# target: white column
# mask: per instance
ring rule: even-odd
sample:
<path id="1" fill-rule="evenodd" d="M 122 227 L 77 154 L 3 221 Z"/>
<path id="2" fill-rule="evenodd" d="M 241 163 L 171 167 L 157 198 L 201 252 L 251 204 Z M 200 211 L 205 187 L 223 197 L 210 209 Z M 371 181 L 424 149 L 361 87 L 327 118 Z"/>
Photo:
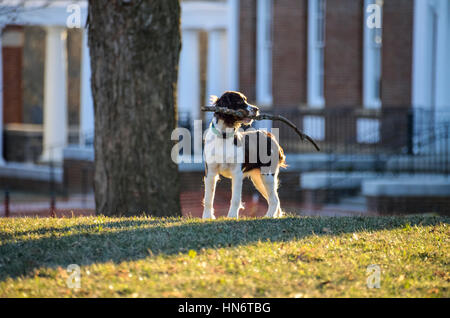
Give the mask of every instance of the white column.
<path id="1" fill-rule="evenodd" d="M 271 106 L 272 102 L 272 38 L 271 34 L 272 30 L 272 0 L 261 0 L 257 2 L 257 41 L 256 70 L 256 98 L 258 103 L 261 105 Z"/>
<path id="2" fill-rule="evenodd" d="M 80 133 L 79 137 L 81 146 L 86 146 L 87 139 L 93 138 L 94 130 L 94 108 L 91 87 L 91 74 L 90 59 L 87 36 L 87 30 L 83 30 L 82 39 L 81 72 L 80 95 L 80 125 L 79 129 Z"/>
<path id="3" fill-rule="evenodd" d="M 436 111 L 435 116 L 436 134 L 443 139 L 438 141 L 436 146 L 439 152 L 446 152 L 450 154 L 450 140 L 445 140 L 445 134 L 449 133 L 450 125 L 450 95 L 449 91 L 450 75 L 450 68 L 449 57 L 450 51 L 448 51 L 449 45 L 448 45 L 450 34 L 450 15 L 450 5 L 448 0 L 439 0 L 436 4 L 437 13 L 438 15 L 436 23 L 437 30 L 436 41 L 436 61 L 435 100 Z"/>
<path id="4" fill-rule="evenodd" d="M 44 151 L 42 157 L 42 161 L 62 161 L 63 157 L 63 150 L 67 143 L 67 65 L 66 42 L 67 33 L 64 27 L 47 27 L 45 67 L 44 90 Z"/>
<path id="5" fill-rule="evenodd" d="M 431 95 L 429 94 L 431 90 L 431 76 L 429 71 L 431 63 L 430 45 L 430 34 L 428 29 L 430 24 L 429 19 L 430 14 L 426 1 L 416 0 L 414 4 L 413 42 L 412 85 L 412 103 L 414 108 L 429 108 L 430 106 Z"/>
<path id="6" fill-rule="evenodd" d="M 228 59 L 227 40 L 227 36 L 225 30 L 215 29 L 208 32 L 208 52 L 207 63 L 206 104 L 209 104 L 210 95 L 215 95 L 219 97 L 228 89 L 229 77 Z M 206 119 L 209 120 L 212 118 L 212 113 L 206 113 Z"/>
<path id="7" fill-rule="evenodd" d="M 240 13 L 240 0 L 229 0 L 228 31 L 228 52 L 230 71 L 229 78 L 228 89 L 238 91 L 239 89 L 239 31 L 240 23 L 239 25 Z"/>
<path id="8" fill-rule="evenodd" d="M 319 0 L 308 0 L 308 18 L 307 26 L 308 30 L 307 65 L 307 95 L 308 105 L 313 108 L 323 108 L 325 104 L 323 93 L 323 83 L 321 74 L 323 74 L 324 68 L 323 62 L 324 46 L 324 38 L 318 34 L 318 22 L 323 24 L 320 29 L 324 29 L 324 17 L 320 18 L 319 14 L 325 14 L 324 8 L 319 10 Z"/>
<path id="9" fill-rule="evenodd" d="M 181 112 L 190 112 L 192 119 L 198 119 L 200 116 L 200 75 L 199 71 L 200 67 L 199 56 L 199 36 L 197 30 L 182 30 L 182 48 L 180 53 L 180 57 L 178 79 L 178 110 Z"/>
<path id="10" fill-rule="evenodd" d="M 367 24 L 368 19 L 373 12 L 367 10 L 368 6 L 376 3 L 376 0 L 364 0 L 364 17 L 362 22 L 363 24 L 363 103 L 365 108 L 377 109 L 381 107 L 381 102 L 379 94 L 375 91 L 377 78 L 377 74 L 380 74 L 381 70 L 381 43 L 376 43 L 375 38 L 376 32 L 380 33 L 381 37 L 381 25 L 378 31 L 377 30 L 375 25 L 374 28 L 370 28 Z M 382 17 L 382 9 L 380 9 L 380 20 Z"/>
<path id="11" fill-rule="evenodd" d="M 450 5 L 448 0 L 441 0 L 436 3 L 438 13 L 437 26 L 437 34 L 436 39 L 437 43 L 436 52 L 436 93 L 436 110 L 448 110 L 450 106 L 450 99 L 446 99 L 449 94 L 449 76 L 450 72 L 449 57 L 450 52 L 447 51 L 450 34 L 449 25 Z M 449 118 L 440 118 L 443 119 L 447 122 Z"/>
<path id="12" fill-rule="evenodd" d="M 2 37 L 3 27 L 4 26 L 0 25 L 0 165 L 2 165 L 6 162 L 4 162 L 3 151 L 3 68 L 2 47 Z"/>
<path id="13" fill-rule="evenodd" d="M 178 79 L 178 112 L 189 113 L 191 117 L 191 127 L 194 127 L 194 120 L 200 119 L 200 67 L 199 35 L 198 30 L 192 29 L 184 29 L 182 32 L 182 48 L 180 53 L 180 57 Z M 195 154 L 201 154 L 202 143 L 195 143 L 192 145 Z M 194 133 L 193 129 L 190 133 Z"/>

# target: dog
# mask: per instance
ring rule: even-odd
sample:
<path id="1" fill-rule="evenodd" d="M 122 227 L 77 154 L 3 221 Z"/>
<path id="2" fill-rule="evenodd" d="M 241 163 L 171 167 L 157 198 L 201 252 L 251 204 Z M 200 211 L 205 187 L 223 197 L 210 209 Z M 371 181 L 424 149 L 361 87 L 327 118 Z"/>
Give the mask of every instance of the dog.
<path id="1" fill-rule="evenodd" d="M 241 201 L 243 179 L 249 176 L 255 187 L 267 201 L 268 209 L 265 216 L 274 218 L 282 216 L 278 191 L 279 184 L 278 177 L 279 170 L 286 167 L 285 155 L 274 136 L 267 131 L 250 129 L 243 131 L 241 125 L 249 126 L 254 121 L 248 117 L 241 118 L 231 115 L 216 112 L 204 136 L 204 151 L 205 169 L 204 186 L 205 184 L 203 219 L 215 219 L 213 204 L 216 185 L 220 175 L 232 179 L 232 195 L 228 214 L 229 218 L 239 218 L 239 210 L 243 208 Z M 259 108 L 248 103 L 245 95 L 235 91 L 227 91 L 219 98 L 212 96 L 211 101 L 213 106 L 239 111 L 245 116 L 258 116 Z"/>

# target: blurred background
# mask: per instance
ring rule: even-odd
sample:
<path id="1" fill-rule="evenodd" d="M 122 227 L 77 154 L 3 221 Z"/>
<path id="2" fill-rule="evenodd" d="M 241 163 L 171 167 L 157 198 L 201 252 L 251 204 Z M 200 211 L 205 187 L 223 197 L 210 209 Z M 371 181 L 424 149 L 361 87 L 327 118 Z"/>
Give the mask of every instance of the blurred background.
<path id="1" fill-rule="evenodd" d="M 203 119 L 205 128 L 210 118 L 199 110 L 208 103 L 209 95 L 220 95 L 227 90 L 239 90 L 264 111 L 284 115 L 318 142 L 322 149 L 319 154 L 307 143 L 302 143 L 290 128 L 270 122 L 257 122 L 255 127 L 280 129 L 280 143 L 287 155 L 288 168 L 280 173 L 281 186 L 279 192 L 283 209 L 287 212 L 304 215 L 374 215 L 431 213 L 450 214 L 450 0 L 247 0 L 191 1 L 183 0 L 182 5 L 182 50 L 180 56 L 178 91 L 178 125 L 193 130 L 193 120 Z M 0 164 L 1 216 L 93 214 L 95 210 L 93 191 L 94 129 L 93 104 L 90 87 L 90 64 L 85 25 L 87 10 L 87 1 L 27 1 L 0 1 Z M 204 167 L 202 163 L 181 163 L 179 167 L 182 185 L 181 202 L 184 215 L 201 216 Z M 246 208 L 242 215 L 260 216 L 265 213 L 266 203 L 246 180 L 243 198 Z M 226 215 L 231 194 L 229 180 L 222 180 L 218 185 L 215 206 L 218 215 Z M 79 15 L 80 25 L 73 25 L 74 19 Z"/>

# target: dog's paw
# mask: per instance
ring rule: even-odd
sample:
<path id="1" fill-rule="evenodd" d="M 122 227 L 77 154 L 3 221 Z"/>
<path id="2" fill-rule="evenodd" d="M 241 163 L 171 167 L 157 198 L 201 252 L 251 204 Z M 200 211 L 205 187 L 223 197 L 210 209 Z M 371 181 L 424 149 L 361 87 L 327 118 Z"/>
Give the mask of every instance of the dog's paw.
<path id="1" fill-rule="evenodd" d="M 239 215 L 239 210 L 230 210 L 227 215 L 228 218 L 235 218 L 237 219 Z"/>
<path id="2" fill-rule="evenodd" d="M 212 211 L 208 211 L 206 210 L 203 212 L 202 219 L 216 219 L 213 212 Z"/>

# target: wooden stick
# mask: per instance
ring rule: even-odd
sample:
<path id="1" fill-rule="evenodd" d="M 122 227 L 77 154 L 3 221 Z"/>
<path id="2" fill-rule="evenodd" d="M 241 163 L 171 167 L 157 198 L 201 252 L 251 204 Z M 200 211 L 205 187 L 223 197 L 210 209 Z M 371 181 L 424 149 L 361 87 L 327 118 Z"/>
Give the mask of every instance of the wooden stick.
<path id="1" fill-rule="evenodd" d="M 205 106 L 200 110 L 208 112 L 217 112 L 222 113 L 227 115 L 231 115 L 235 116 L 239 118 L 247 118 L 255 120 L 266 120 L 279 121 L 283 122 L 292 128 L 300 137 L 302 141 L 306 140 L 310 142 L 314 146 L 317 151 L 320 151 L 320 149 L 313 139 L 304 133 L 299 130 L 291 121 L 284 117 L 280 115 L 274 115 L 263 113 L 261 113 L 257 116 L 244 115 L 241 111 L 237 110 L 237 111 L 226 108 L 220 107 L 209 106 Z"/>

